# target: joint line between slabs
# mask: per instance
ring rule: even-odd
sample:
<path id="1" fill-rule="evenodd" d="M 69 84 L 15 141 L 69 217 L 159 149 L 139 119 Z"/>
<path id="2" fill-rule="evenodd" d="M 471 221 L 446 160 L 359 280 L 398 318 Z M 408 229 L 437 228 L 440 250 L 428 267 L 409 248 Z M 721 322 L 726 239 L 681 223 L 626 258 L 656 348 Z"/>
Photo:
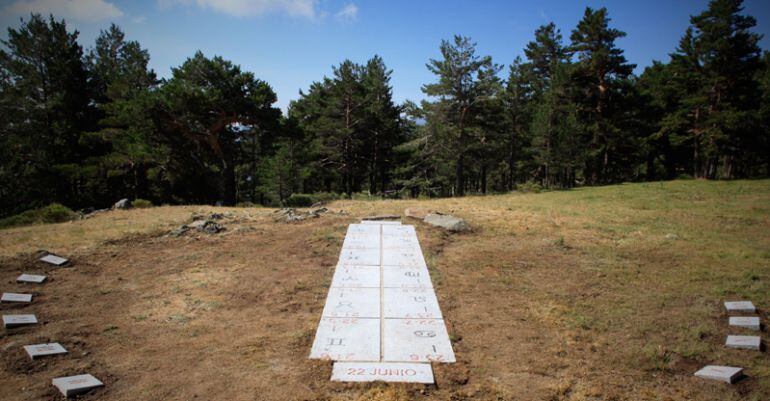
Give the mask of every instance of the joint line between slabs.
<path id="1" fill-rule="evenodd" d="M 383 264 L 384 260 L 383 235 L 383 226 L 384 225 L 380 224 L 379 231 L 379 249 L 380 259 L 379 263 L 380 279 L 380 348 L 380 357 L 379 359 L 381 363 L 384 358 L 384 273 Z"/>

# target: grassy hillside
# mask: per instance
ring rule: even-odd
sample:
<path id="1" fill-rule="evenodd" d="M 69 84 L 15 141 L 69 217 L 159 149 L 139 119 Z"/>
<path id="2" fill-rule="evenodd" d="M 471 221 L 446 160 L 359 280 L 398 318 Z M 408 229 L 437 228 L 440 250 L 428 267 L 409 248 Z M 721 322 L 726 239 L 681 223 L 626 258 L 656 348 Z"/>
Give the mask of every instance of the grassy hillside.
<path id="1" fill-rule="evenodd" d="M 46 249 L 73 256 L 73 268 L 48 271 L 54 280 L 40 289 L 35 304 L 26 308 L 46 318 L 46 325 L 17 334 L 0 336 L 0 345 L 10 347 L 1 376 L 0 398 L 14 398 L 21 387 L 27 400 L 51 395 L 49 375 L 85 368 L 109 379 L 94 399 L 281 399 L 377 399 L 672 400 L 764 400 L 770 398 L 770 367 L 765 353 L 725 349 L 725 335 L 743 333 L 729 328 L 721 302 L 732 299 L 753 299 L 766 323 L 770 306 L 770 180 L 722 182 L 684 181 L 622 185 L 557 192 L 417 201 L 338 201 L 327 206 L 335 213 L 293 224 L 274 222 L 272 209 L 229 209 L 205 207 L 168 207 L 104 213 L 89 220 L 0 230 L 0 276 L 8 289 L 20 270 L 47 270 L 33 261 L 35 250 Z M 415 221 L 404 221 L 416 226 L 457 354 L 458 364 L 435 366 L 438 387 L 329 384 L 330 365 L 306 360 L 347 224 L 371 214 L 402 213 L 405 208 L 434 209 L 464 217 L 475 230 L 464 234 L 449 234 Z M 56 359 L 43 369 L 26 361 L 18 346 L 42 337 L 68 342 L 88 356 Z M 231 213 L 223 222 L 229 230 L 219 235 L 191 234 L 177 238 L 162 236 L 172 227 L 213 210 Z M 691 373 L 708 363 L 744 366 L 749 377 L 732 386 L 696 380 Z M 146 377 L 145 371 L 162 372 L 161 378 Z"/>

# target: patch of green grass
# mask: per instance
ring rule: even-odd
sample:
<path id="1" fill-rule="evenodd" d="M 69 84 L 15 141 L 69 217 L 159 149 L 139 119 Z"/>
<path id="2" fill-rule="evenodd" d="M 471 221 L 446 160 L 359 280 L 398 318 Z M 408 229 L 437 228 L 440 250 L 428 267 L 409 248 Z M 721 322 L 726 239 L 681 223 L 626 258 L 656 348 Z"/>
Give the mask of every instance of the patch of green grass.
<path id="1" fill-rule="evenodd" d="M 16 215 L 0 219 L 0 228 L 7 228 L 28 225 L 37 224 L 58 223 L 77 219 L 80 216 L 65 206 L 58 203 L 53 203 L 44 207 L 25 211 Z"/>

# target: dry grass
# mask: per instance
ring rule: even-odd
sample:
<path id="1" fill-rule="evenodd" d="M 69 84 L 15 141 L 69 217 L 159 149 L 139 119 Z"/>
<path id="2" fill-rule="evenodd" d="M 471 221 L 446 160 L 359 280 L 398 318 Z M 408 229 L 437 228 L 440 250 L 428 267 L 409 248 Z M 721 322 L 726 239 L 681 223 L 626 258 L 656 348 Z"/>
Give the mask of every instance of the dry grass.
<path id="1" fill-rule="evenodd" d="M 723 342 L 730 330 L 720 303 L 725 299 L 752 299 L 767 322 L 770 294 L 770 180 L 724 182 L 687 181 L 625 185 L 560 192 L 416 201 L 337 201 L 328 207 L 345 212 L 295 224 L 273 223 L 269 209 L 232 209 L 226 234 L 165 238 L 161 234 L 197 214 L 223 208 L 169 207 L 107 213 L 86 221 L 0 230 L 0 278 L 10 290 L 18 270 L 47 270 L 54 280 L 40 288 L 34 305 L 22 308 L 43 317 L 46 325 L 0 335 L 4 364 L 0 374 L 0 399 L 41 399 L 56 397 L 49 384 L 51 375 L 87 370 L 105 379 L 108 387 L 85 398 L 112 400 L 162 399 L 433 400 L 770 400 L 770 367 L 765 353 L 725 349 Z M 475 231 L 454 236 L 415 222 L 458 358 L 458 364 L 435 366 L 438 387 L 373 384 L 353 385 L 328 383 L 329 365 L 306 360 L 346 225 L 370 214 L 401 213 L 405 207 L 436 209 L 466 218 Z M 749 377 L 732 386 L 698 380 L 691 374 L 706 363 L 744 366 Z M 74 349 L 71 355 L 33 364 L 26 361 L 19 345 L 50 338 Z M 74 256 L 72 269 L 48 269 L 35 263 L 31 251 L 48 249 Z"/>

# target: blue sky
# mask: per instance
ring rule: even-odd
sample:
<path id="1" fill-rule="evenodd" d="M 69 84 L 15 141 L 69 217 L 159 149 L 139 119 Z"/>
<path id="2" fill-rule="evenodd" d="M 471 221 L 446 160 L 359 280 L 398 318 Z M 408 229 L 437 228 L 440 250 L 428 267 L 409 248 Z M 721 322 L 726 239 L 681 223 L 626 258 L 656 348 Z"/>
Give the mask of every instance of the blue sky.
<path id="1" fill-rule="evenodd" d="M 478 43 L 478 53 L 492 56 L 495 62 L 507 65 L 519 54 L 539 25 L 553 21 L 561 29 L 567 43 L 571 31 L 580 19 L 586 6 L 608 8 L 612 26 L 626 32 L 628 36 L 618 41 L 630 62 L 638 64 L 637 74 L 654 59 L 667 60 L 688 24 L 689 16 L 706 9 L 707 0 L 585 1 L 562 0 L 496 1 L 413 0 L 409 1 L 315 0 L 0 0 L 0 37 L 6 38 L 8 26 L 18 26 L 20 17 L 29 15 L 30 11 L 50 13 L 67 20 L 69 26 L 80 31 L 81 45 L 91 47 L 100 30 L 114 22 L 121 26 L 129 39 L 138 41 L 150 51 L 152 68 L 162 77 L 169 77 L 171 66 L 177 66 L 199 49 L 208 56 L 221 55 L 268 82 L 278 94 L 278 106 L 284 109 L 300 90 L 331 73 L 331 67 L 346 58 L 362 63 L 375 54 L 379 54 L 393 71 L 394 98 L 398 101 L 424 99 L 420 86 L 435 79 L 424 66 L 429 58 L 437 58 L 440 41 L 458 34 L 469 36 Z M 761 46 L 770 50 L 770 0 L 746 0 L 744 11 L 758 19 L 755 31 L 764 35 Z"/>

